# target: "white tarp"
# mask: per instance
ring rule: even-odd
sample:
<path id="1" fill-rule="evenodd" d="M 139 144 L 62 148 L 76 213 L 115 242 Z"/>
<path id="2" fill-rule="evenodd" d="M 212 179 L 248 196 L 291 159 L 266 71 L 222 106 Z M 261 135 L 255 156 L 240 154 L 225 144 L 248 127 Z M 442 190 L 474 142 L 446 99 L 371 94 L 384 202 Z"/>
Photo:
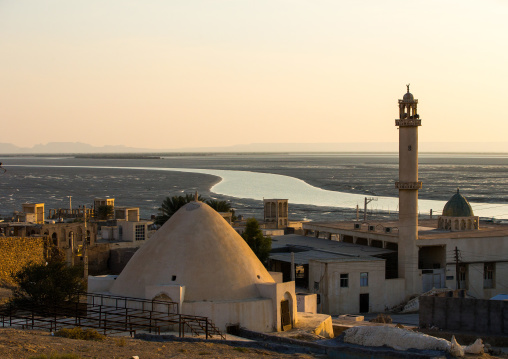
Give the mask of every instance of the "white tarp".
<path id="1" fill-rule="evenodd" d="M 394 327 L 382 326 L 356 326 L 345 331 L 344 342 L 366 346 L 387 346 L 399 350 L 415 349 L 426 350 L 436 350 L 448 352 L 454 356 L 462 357 L 465 353 L 478 354 L 483 353 L 483 345 L 480 338 L 473 345 L 465 347 L 460 346 L 453 337 L 451 342 L 444 339 L 438 338 L 404 329 Z"/>

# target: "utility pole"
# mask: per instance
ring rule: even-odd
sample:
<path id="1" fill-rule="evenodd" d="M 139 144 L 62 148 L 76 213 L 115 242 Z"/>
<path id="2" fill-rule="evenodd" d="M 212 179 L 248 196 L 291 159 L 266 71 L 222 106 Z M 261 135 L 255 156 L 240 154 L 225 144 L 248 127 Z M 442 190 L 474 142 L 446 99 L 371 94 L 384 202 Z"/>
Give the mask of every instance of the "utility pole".
<path id="1" fill-rule="evenodd" d="M 457 247 L 456 246 L 454 252 L 456 253 L 454 254 L 456 267 L 456 285 L 457 289 L 460 289 L 459 269 L 459 251 Z"/>
<path id="2" fill-rule="evenodd" d="M 294 252 L 291 252 L 291 281 L 295 281 L 295 257 Z"/>
<path id="3" fill-rule="evenodd" d="M 87 219 L 86 206 L 85 204 L 83 208 L 84 218 L 84 233 L 83 252 L 84 272 L 84 278 L 87 282 L 88 274 L 88 240 L 87 223 Z"/>
<path id="4" fill-rule="evenodd" d="M 377 198 L 375 197 L 365 197 L 364 204 L 364 221 L 368 220 L 367 219 L 367 205 L 372 201 L 377 201 Z"/>

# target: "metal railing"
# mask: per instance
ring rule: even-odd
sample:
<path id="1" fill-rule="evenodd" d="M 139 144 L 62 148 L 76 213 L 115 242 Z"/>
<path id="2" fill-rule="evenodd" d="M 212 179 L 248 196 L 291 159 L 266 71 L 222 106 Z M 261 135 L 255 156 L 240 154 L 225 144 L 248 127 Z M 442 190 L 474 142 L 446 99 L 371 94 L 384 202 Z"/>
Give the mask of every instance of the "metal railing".
<path id="1" fill-rule="evenodd" d="M 11 326 L 26 328 L 47 330 L 54 332 L 64 328 L 80 327 L 95 329 L 105 335 L 128 332 L 132 336 L 138 332 L 143 331 L 159 334 L 163 331 L 178 331 L 179 337 L 185 337 L 185 333 L 190 333 L 197 336 L 204 334 L 206 339 L 217 337 L 224 340 L 225 337 L 212 322 L 208 317 L 178 314 L 178 303 L 146 299 L 87 293 L 81 293 L 79 300 L 63 302 L 58 305 L 46 306 L 31 304 L 18 304 L 8 303 L 0 307 L 0 320 L 2 327 Z M 158 308 L 162 306 L 165 310 L 153 310 Z"/>

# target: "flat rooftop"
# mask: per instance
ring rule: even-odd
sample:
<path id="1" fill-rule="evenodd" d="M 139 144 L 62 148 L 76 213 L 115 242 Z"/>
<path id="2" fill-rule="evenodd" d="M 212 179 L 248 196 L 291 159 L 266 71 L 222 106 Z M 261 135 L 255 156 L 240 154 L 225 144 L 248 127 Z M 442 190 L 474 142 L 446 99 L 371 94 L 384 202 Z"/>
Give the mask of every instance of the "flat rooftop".
<path id="1" fill-rule="evenodd" d="M 450 238 L 454 239 L 467 238 L 501 237 L 508 236 L 508 224 L 500 223 L 486 222 L 480 221 L 480 229 L 467 231 L 454 231 L 439 229 L 437 227 L 439 219 L 435 219 L 423 219 L 419 220 L 419 226 L 418 235 L 419 239 L 433 239 Z M 329 228 L 333 234 L 342 231 L 346 231 L 369 234 L 383 235 L 390 237 L 398 236 L 397 229 L 398 231 L 399 221 L 368 221 L 363 224 L 360 229 L 354 229 L 354 223 L 364 223 L 359 221 L 316 222 L 304 223 L 304 228 L 320 227 L 320 230 L 325 231 Z M 383 229 L 389 226 L 395 230 L 391 233 L 385 233 Z M 368 226 L 374 226 L 376 231 L 368 231 Z"/>
<path id="2" fill-rule="evenodd" d="M 372 256 L 393 253 L 393 250 L 381 248 L 377 248 L 331 240 L 292 234 L 291 235 L 277 236 L 272 236 L 272 253 L 270 253 L 270 259 L 287 262 L 291 262 L 291 252 L 293 252 L 295 257 L 295 263 L 299 265 L 308 264 L 309 260 L 326 260 L 349 261 L 358 261 L 363 260 L 367 261 L 384 260 Z"/>

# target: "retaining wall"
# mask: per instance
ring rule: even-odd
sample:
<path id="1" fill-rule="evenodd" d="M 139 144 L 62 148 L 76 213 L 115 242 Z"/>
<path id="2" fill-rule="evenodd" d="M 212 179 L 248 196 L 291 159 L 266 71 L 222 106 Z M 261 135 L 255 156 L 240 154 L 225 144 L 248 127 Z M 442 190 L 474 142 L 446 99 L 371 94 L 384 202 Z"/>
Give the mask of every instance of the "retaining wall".
<path id="1" fill-rule="evenodd" d="M 438 327 L 439 329 L 475 332 L 480 334 L 501 335 L 508 335 L 508 301 L 504 301 L 446 297 L 420 297 L 420 312 L 419 317 L 420 323 L 420 327 Z"/>

